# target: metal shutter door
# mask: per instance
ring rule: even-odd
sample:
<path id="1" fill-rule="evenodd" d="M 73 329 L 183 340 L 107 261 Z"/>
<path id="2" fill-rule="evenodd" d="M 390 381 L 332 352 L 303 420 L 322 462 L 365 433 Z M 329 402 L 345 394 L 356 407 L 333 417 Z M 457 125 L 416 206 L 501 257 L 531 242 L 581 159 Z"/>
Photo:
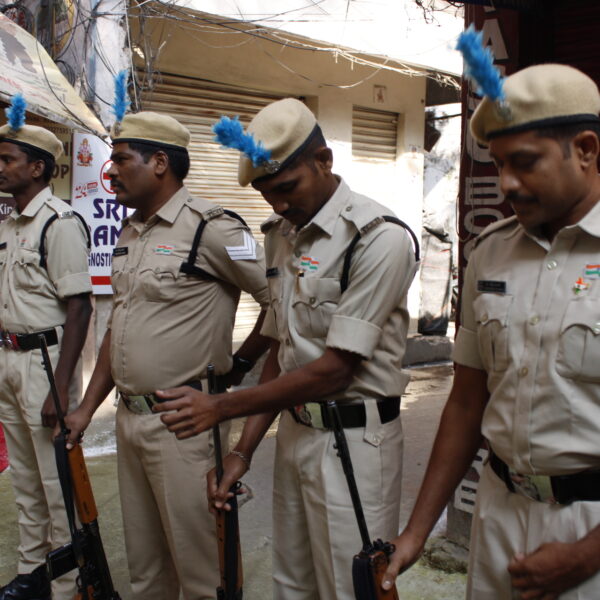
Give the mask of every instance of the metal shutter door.
<path id="1" fill-rule="evenodd" d="M 259 225 L 273 213 L 268 205 L 252 187 L 242 188 L 237 181 L 237 168 L 239 155 L 237 151 L 220 148 L 213 140 L 212 126 L 222 115 L 239 117 L 244 127 L 260 109 L 283 96 L 234 88 L 207 81 L 162 73 L 150 90 L 141 93 L 142 110 L 152 110 L 173 116 L 191 131 L 191 143 L 189 149 L 191 164 L 190 172 L 184 183 L 194 195 L 205 198 L 240 214 L 251 228 L 258 241 L 264 242 Z M 234 332 L 234 341 L 242 342 L 253 326 L 260 308 L 249 294 L 243 293 L 239 304 Z"/>

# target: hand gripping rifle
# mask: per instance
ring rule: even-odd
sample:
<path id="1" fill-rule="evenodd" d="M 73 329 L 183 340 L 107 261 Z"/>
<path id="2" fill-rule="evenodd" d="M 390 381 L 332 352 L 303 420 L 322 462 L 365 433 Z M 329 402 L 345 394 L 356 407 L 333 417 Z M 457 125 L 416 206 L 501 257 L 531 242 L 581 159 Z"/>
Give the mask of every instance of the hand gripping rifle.
<path id="1" fill-rule="evenodd" d="M 230 489 L 234 496 L 227 501 L 232 509 L 228 511 L 222 509 L 216 513 L 216 524 L 219 552 L 219 562 L 221 578 L 221 584 L 217 589 L 217 600 L 243 600 L 243 576 L 239 530 L 237 492 L 242 483 L 236 482 Z M 215 451 L 217 487 L 223 478 L 223 462 L 219 423 L 213 427 L 213 435 Z M 208 391 L 211 395 L 217 393 L 214 366 L 210 363 L 207 367 Z"/>
<path id="2" fill-rule="evenodd" d="M 327 403 L 328 414 L 333 427 L 333 431 L 336 443 L 335 447 L 340 458 L 348 486 L 362 541 L 362 550 L 353 558 L 352 573 L 354 589 L 356 600 L 398 600 L 398 595 L 395 586 L 388 590 L 384 590 L 381 586 L 383 576 L 389 563 L 389 557 L 395 550 L 394 545 L 380 539 L 371 541 L 358 490 L 346 438 L 335 399 L 326 402 Z"/>
<path id="3" fill-rule="evenodd" d="M 77 580 L 78 592 L 75 600 L 120 600 L 120 596 L 114 589 L 99 530 L 97 518 L 98 514 L 81 446 L 77 444 L 68 451 L 66 445 L 69 431 L 66 427 L 45 337 L 41 334 L 39 338 L 42 352 L 43 365 L 47 375 L 60 427 L 60 433 L 54 440 L 55 453 L 59 479 L 64 499 L 72 541 L 48 553 L 46 560 L 48 579 L 53 580 L 76 568 L 80 571 Z M 81 525 L 78 529 L 75 519 L 75 506 Z"/>

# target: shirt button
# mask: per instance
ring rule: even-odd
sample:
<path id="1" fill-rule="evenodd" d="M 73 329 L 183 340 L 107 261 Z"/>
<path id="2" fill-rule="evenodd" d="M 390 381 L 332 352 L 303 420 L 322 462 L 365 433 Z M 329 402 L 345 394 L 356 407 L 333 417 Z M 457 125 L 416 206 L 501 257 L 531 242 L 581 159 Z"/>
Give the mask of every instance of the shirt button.
<path id="1" fill-rule="evenodd" d="M 535 325 L 539 323 L 540 319 L 540 317 L 536 315 L 531 318 L 529 322 L 531 325 Z"/>
<path id="2" fill-rule="evenodd" d="M 288 346 L 292 345 L 291 344 L 291 340 L 288 338 L 286 338 L 285 343 Z"/>
<path id="3" fill-rule="evenodd" d="M 4 304 L 4 309 L 7 309 L 8 307 L 8 305 L 6 304 Z"/>
<path id="4" fill-rule="evenodd" d="M 353 209 L 353 206 L 351 205 L 347 205 L 345 209 L 348 213 L 349 212 Z"/>
<path id="5" fill-rule="evenodd" d="M 547 268 L 550 270 L 552 270 L 556 268 L 558 264 L 555 260 L 552 260 L 547 263 Z"/>
<path id="6" fill-rule="evenodd" d="M 316 298 L 314 297 L 310 297 L 309 302 L 311 305 L 315 303 L 316 302 Z"/>
<path id="7" fill-rule="evenodd" d="M 136 270 L 134 268 L 130 268 L 129 271 L 131 273 L 132 273 Z"/>
<path id="8" fill-rule="evenodd" d="M 126 301 L 123 305 L 124 308 L 127 308 L 127 304 Z"/>
<path id="9" fill-rule="evenodd" d="M 524 367 L 520 369 L 519 374 L 523 377 L 525 377 L 528 373 L 529 372 L 527 367 Z"/>
<path id="10" fill-rule="evenodd" d="M 485 312 L 482 316 L 482 321 L 485 322 L 488 320 L 488 314 L 486 313 Z"/>
<path id="11" fill-rule="evenodd" d="M 298 250 L 297 249 L 294 253 L 295 256 L 299 258 L 302 254 L 302 252 Z"/>
<path id="12" fill-rule="evenodd" d="M 594 335 L 595 334 L 599 334 L 600 332 L 600 322 L 596 322 L 593 328 Z"/>

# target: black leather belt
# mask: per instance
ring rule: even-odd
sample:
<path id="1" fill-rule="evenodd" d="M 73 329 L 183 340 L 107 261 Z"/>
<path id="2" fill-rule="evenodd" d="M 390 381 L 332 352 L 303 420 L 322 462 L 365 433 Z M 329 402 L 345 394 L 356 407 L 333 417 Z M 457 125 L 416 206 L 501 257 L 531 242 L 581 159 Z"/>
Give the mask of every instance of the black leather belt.
<path id="1" fill-rule="evenodd" d="M 27 351 L 40 348 L 39 334 L 44 335 L 47 345 L 51 346 L 58 343 L 58 336 L 55 328 L 45 330 L 28 334 L 11 333 L 4 330 L 0 330 L 0 347 L 4 347 L 9 349 L 16 350 Z"/>
<path id="2" fill-rule="evenodd" d="M 560 504 L 569 504 L 576 501 L 600 501 L 600 470 L 589 470 L 573 474 L 556 476 L 548 476 L 551 486 L 555 501 Z M 504 483 L 509 491 L 515 492 L 515 487 L 511 478 L 508 465 L 503 461 L 494 453 L 490 451 L 490 465 L 495 473 Z"/>
<path id="3" fill-rule="evenodd" d="M 358 404 L 337 404 L 343 428 L 365 427 L 366 423 L 366 413 L 364 403 Z M 377 402 L 377 407 L 382 424 L 392 421 L 400 415 L 400 397 L 387 397 Z M 332 425 L 327 407 L 324 403 L 311 403 L 319 406 L 323 427 L 327 429 L 332 429 Z M 310 427 L 312 424 L 302 418 L 296 410 L 290 408 L 290 413 L 296 422 Z"/>

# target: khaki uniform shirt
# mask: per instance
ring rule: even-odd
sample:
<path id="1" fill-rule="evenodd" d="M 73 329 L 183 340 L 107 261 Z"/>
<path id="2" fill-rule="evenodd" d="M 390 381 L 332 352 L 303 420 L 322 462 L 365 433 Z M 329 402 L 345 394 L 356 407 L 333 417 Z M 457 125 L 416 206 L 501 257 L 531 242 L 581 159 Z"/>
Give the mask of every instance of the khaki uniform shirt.
<path id="1" fill-rule="evenodd" d="M 77 294 L 90 293 L 92 289 L 88 266 L 87 236 L 82 223 L 73 215 L 71 206 L 52 195 L 49 186 L 35 196 L 20 214 L 16 207 L 0 225 L 0 327 L 12 333 L 30 333 L 65 324 L 66 316 L 66 298 Z M 47 221 L 55 214 L 60 215 L 46 231 L 45 242 L 48 268 L 41 267 L 39 248 L 42 230 Z"/>
<path id="2" fill-rule="evenodd" d="M 457 363 L 487 371 L 490 398 L 483 417 L 483 433 L 499 456 L 517 472 L 525 474 L 553 475 L 566 474 L 600 466 L 600 201 L 578 224 L 561 229 L 551 243 L 544 238 L 526 230 L 513 217 L 494 224 L 485 231 L 470 257 L 462 293 L 462 320 L 455 347 L 454 358 Z"/>
<path id="3" fill-rule="evenodd" d="M 129 394 L 141 394 L 179 385 L 205 375 L 207 363 L 212 362 L 218 375 L 231 369 L 232 331 L 241 289 L 248 292 L 262 305 L 267 306 L 268 300 L 262 249 L 253 239 L 248 229 L 237 220 L 224 214 L 221 208 L 205 200 L 192 197 L 184 186 L 146 222 L 141 222 L 138 212 L 123 221 L 124 226 L 113 254 L 112 275 L 114 302 L 110 322 L 112 375 L 118 389 Z M 202 218 L 207 220 L 195 264 L 216 277 L 218 282 L 180 273 L 180 267 L 188 258 L 194 236 Z"/>
<path id="4" fill-rule="evenodd" d="M 399 225 L 387 223 L 369 227 L 379 217 L 392 214 L 389 210 L 370 199 L 351 191 L 344 181 L 340 181 L 338 189 L 312 220 L 298 232 L 291 223 L 274 214 L 264 225 L 270 303 L 262 333 L 280 341 L 279 363 L 283 373 L 288 372 L 321 357 L 327 348 L 336 348 L 359 354 L 365 358 L 348 388 L 338 396 L 347 400 L 401 395 L 409 379 L 401 369 L 409 320 L 406 302 L 407 292 L 417 268 L 412 243 L 406 231 Z M 356 233 L 360 230 L 364 232 L 353 253 L 348 288 L 341 294 L 340 282 L 345 252 Z"/>

